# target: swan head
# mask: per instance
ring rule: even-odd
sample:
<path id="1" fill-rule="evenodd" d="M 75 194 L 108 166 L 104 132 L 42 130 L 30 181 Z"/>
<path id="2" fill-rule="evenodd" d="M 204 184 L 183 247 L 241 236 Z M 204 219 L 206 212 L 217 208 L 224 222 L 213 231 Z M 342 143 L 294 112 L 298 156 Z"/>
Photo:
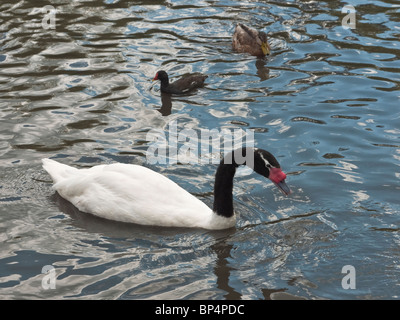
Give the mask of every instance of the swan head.
<path id="1" fill-rule="evenodd" d="M 226 156 L 222 162 L 225 164 L 232 164 L 232 171 L 236 170 L 236 166 L 245 165 L 249 167 L 259 174 L 271 180 L 285 195 L 289 195 L 291 192 L 290 188 L 286 185 L 285 178 L 286 180 L 286 175 L 282 170 L 279 163 L 273 155 L 269 152 L 265 150 L 257 148 L 244 147 L 235 150 L 231 152 Z"/>
<path id="2" fill-rule="evenodd" d="M 254 157 L 253 170 L 259 174 L 271 180 L 285 195 L 289 195 L 291 192 L 290 188 L 287 185 L 285 181 L 286 175 L 282 170 L 279 163 L 273 155 L 269 152 L 265 150 L 261 149 L 254 149 Z"/>

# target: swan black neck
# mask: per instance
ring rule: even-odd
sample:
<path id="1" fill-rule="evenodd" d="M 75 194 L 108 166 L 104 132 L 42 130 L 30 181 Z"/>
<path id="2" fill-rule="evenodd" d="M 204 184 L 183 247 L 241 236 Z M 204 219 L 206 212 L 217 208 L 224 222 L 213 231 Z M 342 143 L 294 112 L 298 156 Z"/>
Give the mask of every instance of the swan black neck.
<path id="1" fill-rule="evenodd" d="M 272 154 L 262 149 L 244 147 L 228 153 L 221 162 L 216 173 L 214 191 L 214 200 L 213 211 L 219 215 L 228 218 L 234 216 L 233 201 L 233 197 L 232 193 L 233 189 L 233 180 L 236 170 L 239 165 L 246 165 L 251 168 L 257 173 L 269 179 L 271 168 L 281 168 L 278 162 Z"/>
<path id="2" fill-rule="evenodd" d="M 220 163 L 216 173 L 215 179 L 214 192 L 214 198 L 213 211 L 217 214 L 224 217 L 228 218 L 234 216 L 233 201 L 233 180 L 236 170 L 239 165 L 246 164 L 251 166 L 249 163 L 251 159 L 248 159 L 248 156 L 254 157 L 254 149 L 250 148 L 242 148 L 232 152 L 228 154 L 224 158 Z"/>
<path id="3" fill-rule="evenodd" d="M 214 192 L 214 198 L 213 211 L 217 214 L 223 216 L 227 218 L 232 217 L 234 213 L 233 206 L 233 194 L 232 196 L 233 188 L 233 180 L 236 170 L 236 166 L 233 164 L 225 164 L 223 159 L 217 170 L 215 179 Z"/>

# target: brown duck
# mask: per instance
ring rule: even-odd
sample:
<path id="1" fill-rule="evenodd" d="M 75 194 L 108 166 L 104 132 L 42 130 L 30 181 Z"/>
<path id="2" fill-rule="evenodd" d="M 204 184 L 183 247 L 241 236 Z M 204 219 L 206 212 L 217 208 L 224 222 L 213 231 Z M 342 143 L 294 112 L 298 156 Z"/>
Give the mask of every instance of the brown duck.
<path id="1" fill-rule="evenodd" d="M 238 23 L 234 31 L 232 45 L 234 50 L 241 53 L 248 53 L 255 56 L 263 57 L 270 54 L 270 47 L 267 41 L 267 33 L 260 31 L 258 31 L 243 24 Z"/>
<path id="2" fill-rule="evenodd" d="M 203 86 L 205 80 L 208 76 L 197 73 L 184 75 L 183 77 L 171 83 L 169 81 L 168 75 L 165 71 L 161 70 L 156 73 L 153 81 L 160 80 L 161 84 L 161 92 L 165 93 L 174 94 L 184 94 L 202 86 Z"/>

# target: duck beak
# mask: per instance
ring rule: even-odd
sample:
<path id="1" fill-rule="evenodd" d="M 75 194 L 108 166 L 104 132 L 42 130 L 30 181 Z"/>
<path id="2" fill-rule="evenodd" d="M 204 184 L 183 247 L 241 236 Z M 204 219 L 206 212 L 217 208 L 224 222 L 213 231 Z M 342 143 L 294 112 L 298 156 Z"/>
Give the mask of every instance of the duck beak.
<path id="1" fill-rule="evenodd" d="M 286 180 L 283 180 L 278 183 L 275 183 L 275 184 L 285 195 L 289 195 L 291 192 L 290 188 L 287 185 L 285 181 Z"/>
<path id="2" fill-rule="evenodd" d="M 261 47 L 262 51 L 264 55 L 269 55 L 270 53 L 270 48 L 267 42 L 262 42 Z"/>

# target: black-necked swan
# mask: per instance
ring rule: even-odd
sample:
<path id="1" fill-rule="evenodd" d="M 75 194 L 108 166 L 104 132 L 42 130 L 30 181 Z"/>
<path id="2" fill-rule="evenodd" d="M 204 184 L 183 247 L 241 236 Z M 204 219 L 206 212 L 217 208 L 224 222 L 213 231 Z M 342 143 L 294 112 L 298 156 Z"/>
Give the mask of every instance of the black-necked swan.
<path id="1" fill-rule="evenodd" d="M 188 227 L 210 229 L 226 229 L 234 226 L 236 221 L 233 206 L 233 179 L 238 166 L 244 164 L 250 167 L 256 172 L 274 182 L 284 194 L 288 195 L 290 191 L 285 182 L 286 176 L 275 157 L 267 151 L 257 148 L 241 148 L 227 154 L 221 161 L 216 172 L 214 190 L 214 203 L 212 209 L 168 178 L 148 168 L 138 165 L 117 163 L 104 165 L 99 165 L 83 169 L 77 169 L 50 159 L 42 159 L 43 167 L 50 175 L 54 183 L 54 188 L 62 197 L 70 202 L 81 211 L 107 219 L 144 225 L 175 227 Z"/>

